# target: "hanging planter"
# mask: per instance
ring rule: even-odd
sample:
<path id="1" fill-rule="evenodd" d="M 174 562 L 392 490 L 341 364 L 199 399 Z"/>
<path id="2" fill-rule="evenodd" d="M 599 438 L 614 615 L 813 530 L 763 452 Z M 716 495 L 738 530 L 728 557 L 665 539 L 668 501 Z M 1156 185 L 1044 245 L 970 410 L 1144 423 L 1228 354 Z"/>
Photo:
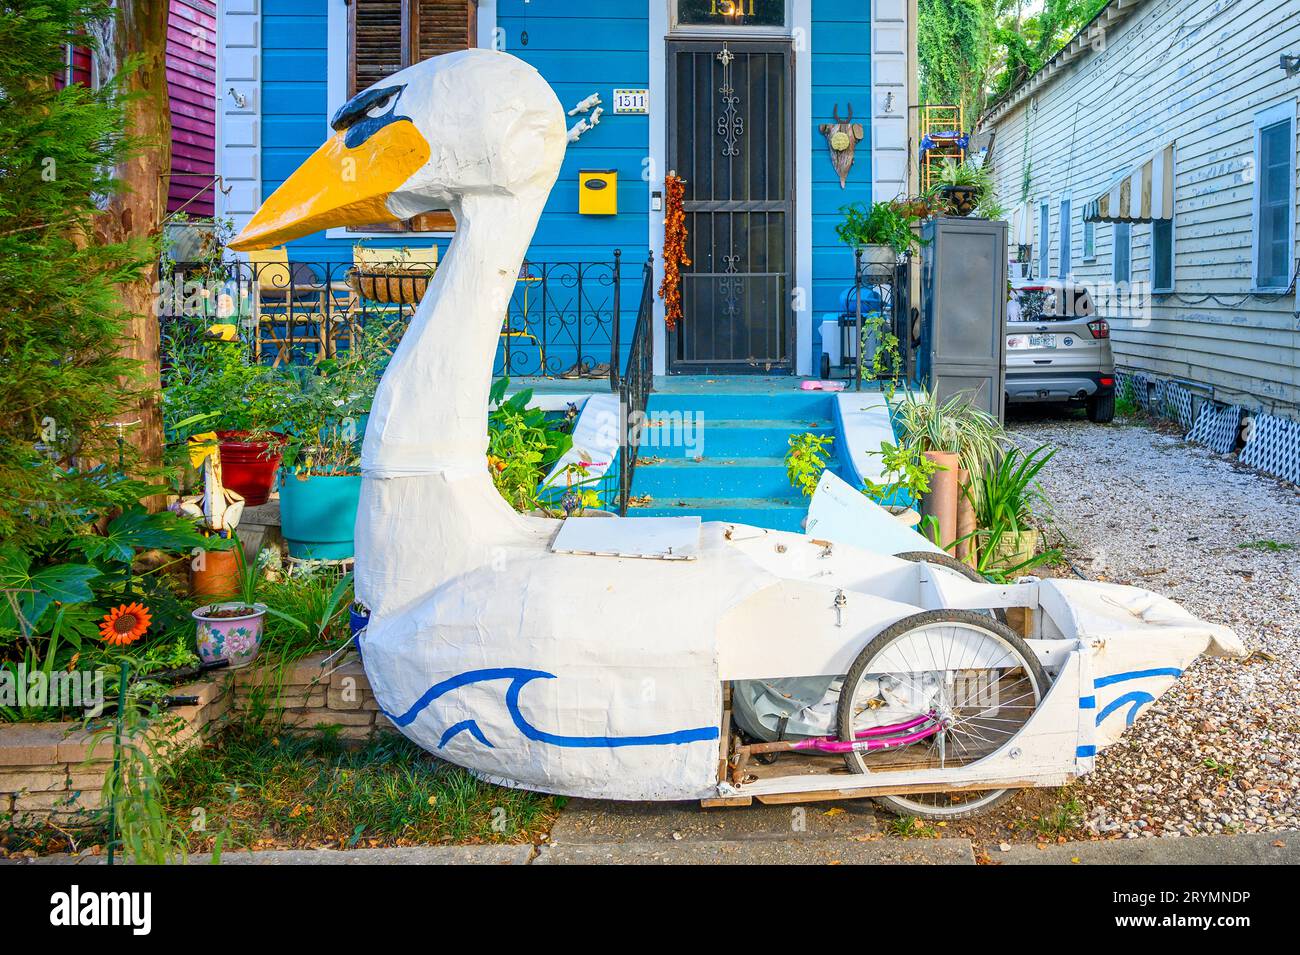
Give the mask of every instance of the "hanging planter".
<path id="1" fill-rule="evenodd" d="M 948 213 L 956 217 L 967 217 L 975 211 L 979 200 L 979 191 L 975 186 L 955 185 L 947 185 L 940 188 L 939 192 Z"/>
<path id="2" fill-rule="evenodd" d="M 432 273 L 417 272 L 407 269 L 396 271 L 367 271 L 354 268 L 348 271 L 348 284 L 360 298 L 384 304 L 399 304 L 414 305 L 419 303 L 425 294 Z"/>

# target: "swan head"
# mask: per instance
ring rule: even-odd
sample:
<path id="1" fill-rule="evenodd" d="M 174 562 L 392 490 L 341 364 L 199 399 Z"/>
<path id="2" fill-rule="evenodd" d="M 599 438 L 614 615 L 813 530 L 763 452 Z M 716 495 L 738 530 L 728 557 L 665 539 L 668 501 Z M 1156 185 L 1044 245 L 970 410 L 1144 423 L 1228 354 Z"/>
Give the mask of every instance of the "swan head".
<path id="1" fill-rule="evenodd" d="M 522 198 L 535 194 L 541 203 L 557 178 L 566 143 L 564 111 L 551 88 L 533 67 L 506 53 L 475 49 L 430 58 L 386 78 L 349 99 L 331 118 L 334 134 L 273 193 L 229 246 L 238 251 L 265 249 L 327 228 L 399 221 L 426 212 L 458 209 L 463 198 L 480 193 Z"/>

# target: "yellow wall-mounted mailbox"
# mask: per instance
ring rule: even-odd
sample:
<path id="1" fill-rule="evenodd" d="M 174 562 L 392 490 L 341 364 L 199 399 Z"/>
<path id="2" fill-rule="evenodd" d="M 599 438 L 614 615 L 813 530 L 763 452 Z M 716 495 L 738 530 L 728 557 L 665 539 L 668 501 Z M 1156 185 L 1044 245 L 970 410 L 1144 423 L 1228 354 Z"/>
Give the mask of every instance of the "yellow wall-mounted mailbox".
<path id="1" fill-rule="evenodd" d="M 583 215 L 617 215 L 617 170 L 579 170 L 579 213 Z"/>

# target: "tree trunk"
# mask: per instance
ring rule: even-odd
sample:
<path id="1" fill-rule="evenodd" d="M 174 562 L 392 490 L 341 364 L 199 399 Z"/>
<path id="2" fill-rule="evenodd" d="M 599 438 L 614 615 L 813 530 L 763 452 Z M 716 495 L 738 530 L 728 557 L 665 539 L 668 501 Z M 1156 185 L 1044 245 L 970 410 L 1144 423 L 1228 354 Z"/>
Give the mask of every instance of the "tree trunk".
<path id="1" fill-rule="evenodd" d="M 95 52 L 100 77 L 114 77 L 125 64 L 132 67 L 124 77 L 123 92 L 132 97 L 127 106 L 127 133 L 141 145 L 114 173 L 125 186 L 124 191 L 112 197 L 94 224 L 97 240 L 112 243 L 159 236 L 165 214 L 171 165 L 171 126 L 166 66 L 169 0 L 117 0 L 111 20 L 100 25 L 101 48 Z M 141 397 L 135 409 L 121 419 L 124 439 L 136 447 L 141 469 L 161 467 L 163 443 L 160 387 L 160 332 L 154 300 L 159 267 L 156 258 L 137 280 L 120 285 L 121 300 L 132 316 L 122 348 L 122 354 L 138 363 Z"/>

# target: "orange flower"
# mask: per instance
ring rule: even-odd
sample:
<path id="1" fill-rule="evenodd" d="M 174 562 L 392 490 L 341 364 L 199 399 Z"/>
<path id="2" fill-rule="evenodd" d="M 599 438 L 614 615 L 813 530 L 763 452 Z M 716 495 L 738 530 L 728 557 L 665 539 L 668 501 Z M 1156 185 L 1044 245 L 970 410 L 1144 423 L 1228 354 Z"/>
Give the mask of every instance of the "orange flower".
<path id="1" fill-rule="evenodd" d="M 112 645 L 124 646 L 135 642 L 143 636 L 151 623 L 151 617 L 148 608 L 138 603 L 121 605 L 104 616 L 99 628 L 102 639 Z"/>

